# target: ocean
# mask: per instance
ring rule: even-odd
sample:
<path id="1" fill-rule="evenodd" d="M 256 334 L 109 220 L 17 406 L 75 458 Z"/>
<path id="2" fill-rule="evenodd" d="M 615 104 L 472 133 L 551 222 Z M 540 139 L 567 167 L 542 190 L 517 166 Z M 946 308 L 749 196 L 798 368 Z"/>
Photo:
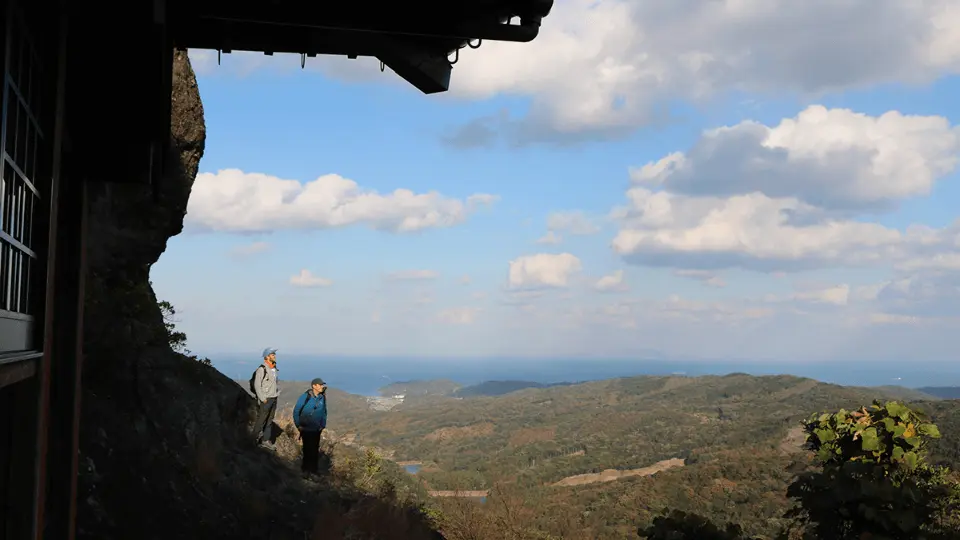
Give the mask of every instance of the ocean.
<path id="1" fill-rule="evenodd" d="M 737 372 L 759 375 L 787 374 L 811 378 L 830 383 L 861 386 L 897 385 L 912 388 L 927 386 L 960 386 L 960 370 L 956 363 L 938 362 L 923 363 L 851 361 L 806 363 L 739 361 L 650 360 L 461 358 L 438 359 L 384 358 L 336 358 L 302 355 L 281 355 L 277 356 L 281 379 L 304 381 L 320 376 L 331 386 L 347 392 L 367 396 L 378 396 L 378 389 L 392 382 L 435 379 L 449 379 L 465 386 L 491 380 L 521 380 L 541 383 L 580 382 L 628 376 L 681 374 L 689 376 L 722 375 Z M 244 358 L 234 354 L 210 355 L 217 369 L 234 379 L 247 380 L 259 361 L 255 358 Z"/>

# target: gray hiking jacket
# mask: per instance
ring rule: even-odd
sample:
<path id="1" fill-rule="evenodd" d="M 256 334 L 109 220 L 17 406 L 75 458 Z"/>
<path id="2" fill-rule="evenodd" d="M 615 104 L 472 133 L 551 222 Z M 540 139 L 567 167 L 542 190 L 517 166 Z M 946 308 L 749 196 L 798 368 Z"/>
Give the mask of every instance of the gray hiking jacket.
<path id="1" fill-rule="evenodd" d="M 258 368 L 254 379 L 254 388 L 258 402 L 263 402 L 265 399 L 278 397 L 279 393 L 276 369 L 263 364 L 261 369 Z"/>

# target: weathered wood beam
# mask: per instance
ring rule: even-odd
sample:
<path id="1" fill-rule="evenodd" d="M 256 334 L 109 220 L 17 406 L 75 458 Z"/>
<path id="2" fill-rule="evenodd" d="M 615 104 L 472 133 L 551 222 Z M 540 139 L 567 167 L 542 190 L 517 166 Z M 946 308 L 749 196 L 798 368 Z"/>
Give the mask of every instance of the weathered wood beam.
<path id="1" fill-rule="evenodd" d="M 438 54 L 434 51 L 425 50 L 397 39 L 382 37 L 379 40 L 377 57 L 401 77 L 425 94 L 430 94 L 448 91 L 450 83 L 452 67 L 445 54 Z"/>

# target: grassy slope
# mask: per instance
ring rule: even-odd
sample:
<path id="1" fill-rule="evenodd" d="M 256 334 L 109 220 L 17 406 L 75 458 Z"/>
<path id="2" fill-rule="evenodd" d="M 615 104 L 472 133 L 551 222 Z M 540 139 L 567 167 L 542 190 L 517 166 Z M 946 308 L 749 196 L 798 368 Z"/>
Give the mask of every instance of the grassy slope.
<path id="1" fill-rule="evenodd" d="M 936 396 L 942 399 L 960 399 L 960 387 L 952 386 L 954 387 L 925 387 L 917 390 L 925 393 Z"/>
<path id="2" fill-rule="evenodd" d="M 331 417 L 341 430 L 357 432 L 359 442 L 394 449 L 397 458 L 425 461 L 421 477 L 434 489 L 485 489 L 498 484 L 508 490 L 519 490 L 516 501 L 529 507 L 528 525 L 549 531 L 559 526 L 561 515 L 578 516 L 576 525 L 596 538 L 621 538 L 636 531 L 636 523 L 647 521 L 667 506 L 698 512 L 722 521 L 728 519 L 743 523 L 750 532 L 770 534 L 781 524 L 779 518 L 788 503 L 783 493 L 795 470 L 803 466 L 797 443 L 784 444 L 789 429 L 813 412 L 869 404 L 874 398 L 895 399 L 923 394 L 903 393 L 903 389 L 843 387 L 790 376 L 755 377 L 737 374 L 720 377 L 641 377 L 593 382 L 568 387 L 526 390 L 495 398 L 443 399 L 401 406 L 395 411 L 375 413 L 359 407 Z M 676 456 L 689 458 L 687 466 L 648 477 L 570 488 L 543 486 L 564 477 L 609 468 L 624 469 L 641 467 Z M 924 404 L 944 430 L 944 440 L 934 449 L 937 459 L 954 464 L 959 460 L 960 409 L 955 402 L 936 401 Z"/>
<path id="3" fill-rule="evenodd" d="M 817 410 L 869 403 L 876 393 L 868 389 L 847 388 L 789 376 L 759 377 L 735 375 L 720 377 L 641 377 L 593 382 L 566 387 L 526 390 L 499 397 L 484 397 L 460 400 L 448 399 L 400 407 L 394 411 L 378 414 L 360 410 L 340 415 L 336 423 L 360 433 L 359 440 L 395 449 L 399 458 L 433 461 L 440 469 L 480 471 L 480 475 L 460 475 L 459 480 L 510 480 L 528 472 L 541 481 L 555 481 L 565 476 L 611 468 L 639 468 L 663 459 L 739 446 L 749 442 L 778 440 L 800 419 Z M 583 455 L 561 456 L 583 450 Z M 436 482 L 454 481 L 434 476 Z M 462 487 L 482 487 L 476 484 Z"/>

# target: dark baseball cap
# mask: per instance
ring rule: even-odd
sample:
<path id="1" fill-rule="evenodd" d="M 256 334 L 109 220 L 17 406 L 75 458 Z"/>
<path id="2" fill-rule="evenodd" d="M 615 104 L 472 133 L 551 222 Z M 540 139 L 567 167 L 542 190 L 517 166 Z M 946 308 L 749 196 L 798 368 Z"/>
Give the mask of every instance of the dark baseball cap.
<path id="1" fill-rule="evenodd" d="M 318 377 L 319 378 L 314 378 L 311 382 L 311 386 L 314 385 L 326 385 L 326 383 L 323 379 Z"/>

